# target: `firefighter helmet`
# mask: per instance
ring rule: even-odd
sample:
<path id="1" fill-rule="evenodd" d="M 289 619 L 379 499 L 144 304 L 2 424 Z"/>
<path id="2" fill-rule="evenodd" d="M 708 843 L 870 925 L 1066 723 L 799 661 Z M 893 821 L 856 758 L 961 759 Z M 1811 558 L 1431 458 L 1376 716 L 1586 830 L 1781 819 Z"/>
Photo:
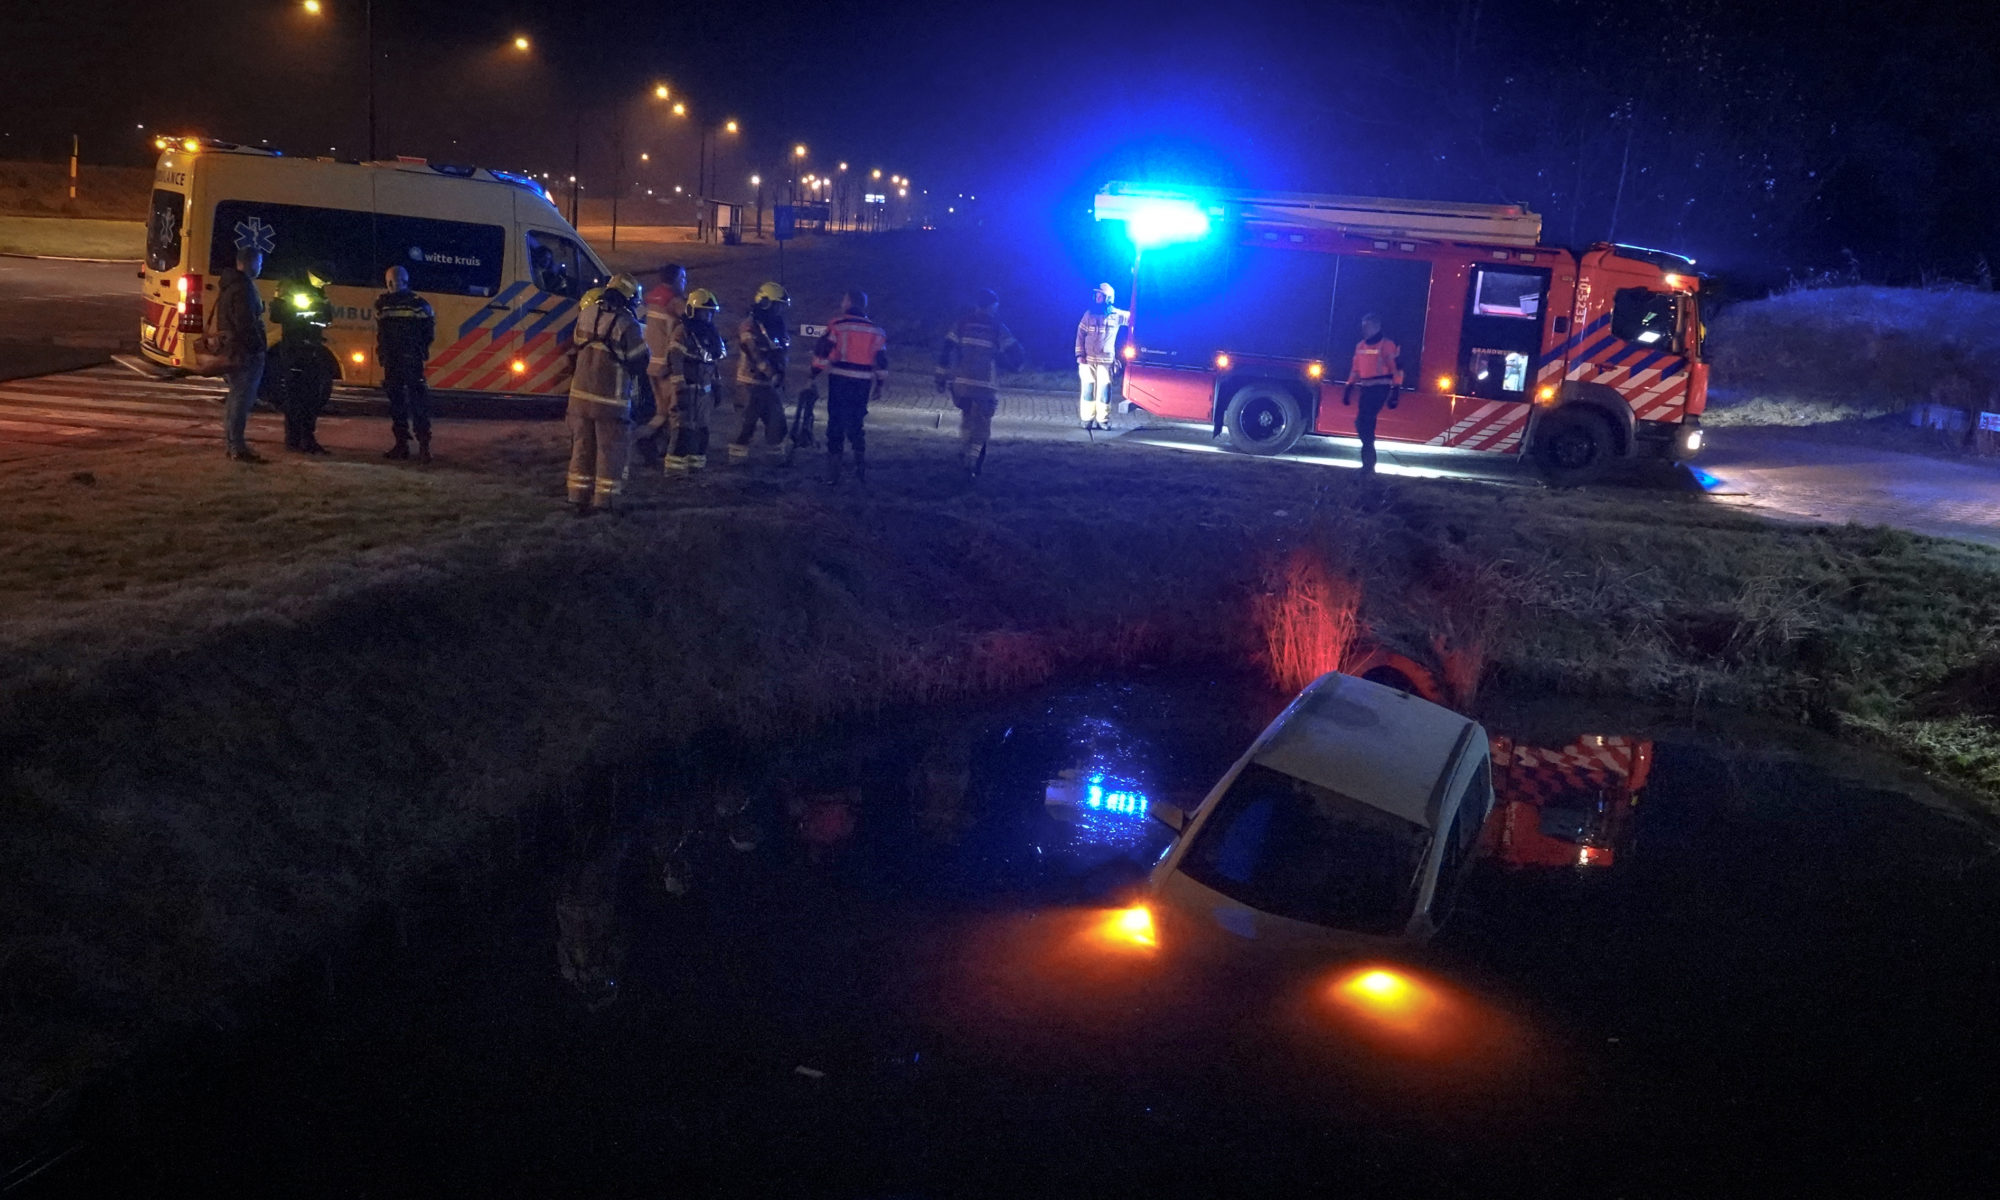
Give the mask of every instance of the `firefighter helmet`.
<path id="1" fill-rule="evenodd" d="M 756 304 L 766 304 L 789 305 L 791 301 L 789 295 L 783 286 L 774 282 L 766 282 L 757 289 L 755 296 Z"/>
<path id="2" fill-rule="evenodd" d="M 712 314 L 720 311 L 722 306 L 713 292 L 706 288 L 698 288 L 689 294 L 686 300 L 686 307 L 688 311 L 702 310 Z"/>
<path id="3" fill-rule="evenodd" d="M 637 303 L 641 297 L 642 290 L 637 280 L 629 274 L 619 273 L 611 277 L 606 286 L 608 290 L 621 294 L 628 303 Z"/>

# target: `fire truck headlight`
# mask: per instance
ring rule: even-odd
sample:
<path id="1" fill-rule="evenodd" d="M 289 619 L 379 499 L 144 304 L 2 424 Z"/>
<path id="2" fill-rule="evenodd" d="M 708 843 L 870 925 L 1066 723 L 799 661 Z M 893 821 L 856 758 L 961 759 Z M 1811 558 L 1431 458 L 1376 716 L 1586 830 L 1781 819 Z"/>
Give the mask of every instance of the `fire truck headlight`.
<path id="1" fill-rule="evenodd" d="M 1184 200 L 1158 199 L 1142 203 L 1127 218 L 1127 231 L 1134 244 L 1142 248 L 1199 240 L 1208 234 L 1210 227 L 1209 217 L 1198 205 Z"/>

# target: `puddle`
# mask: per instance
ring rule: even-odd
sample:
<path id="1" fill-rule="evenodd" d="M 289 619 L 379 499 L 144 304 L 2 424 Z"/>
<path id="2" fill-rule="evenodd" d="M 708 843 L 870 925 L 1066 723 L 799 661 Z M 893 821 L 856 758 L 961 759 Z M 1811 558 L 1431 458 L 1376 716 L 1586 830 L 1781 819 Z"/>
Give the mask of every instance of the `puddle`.
<path id="1" fill-rule="evenodd" d="M 77 1150 L 21 1195 L 81 1195 L 121 1189 L 397 1194 L 927 1195 L 1293 1189 L 1340 1177 L 1363 1189 L 1683 1194 L 1920 1179 L 1965 1185 L 1996 1165 L 1983 1102 L 2000 1057 L 1990 1012 L 2000 975 L 1994 851 L 1982 830 L 1918 794 L 1902 772 L 1793 731 L 1692 734 L 1639 715 L 1529 705 L 1493 718 L 1497 805 L 1458 911 L 1420 958 L 1191 967 L 1126 905 L 1174 835 L 1145 810 L 1194 804 L 1283 702 L 1243 682 L 1142 677 L 1061 687 L 994 705 L 862 721 L 807 743 L 710 748 L 577 787 L 522 833 L 517 866 L 450 885 L 309 982 L 271 1019 L 91 1098 L 73 1122 Z"/>

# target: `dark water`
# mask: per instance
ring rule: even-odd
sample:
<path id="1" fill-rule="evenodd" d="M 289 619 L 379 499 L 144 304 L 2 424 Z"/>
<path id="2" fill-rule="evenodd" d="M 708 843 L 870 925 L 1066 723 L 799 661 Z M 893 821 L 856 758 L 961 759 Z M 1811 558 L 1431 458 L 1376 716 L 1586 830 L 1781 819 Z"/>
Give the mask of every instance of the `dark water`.
<path id="1" fill-rule="evenodd" d="M 498 852 L 494 869 L 440 881 L 431 902 L 382 922 L 357 950 L 301 979 L 254 1018 L 99 1090 L 41 1150 L 70 1151 L 16 1194 L 859 1196 L 1352 1193 L 1621 1195 L 1985 1193 L 1996 1162 L 2000 900 L 1991 838 L 1917 794 L 1894 770 L 1813 739 L 1661 732 L 1633 715 L 1519 710 L 1488 721 L 1540 766 L 1507 781 L 1520 802 L 1438 943 L 1408 962 L 1200 962 L 1104 937 L 1106 920 L 1172 836 L 1137 801 L 1193 802 L 1280 705 L 1243 684 L 1142 677 L 1054 689 L 978 710 L 895 715 L 801 745 L 718 748 L 579 785 Z M 1389 1020 L 1342 1000 L 1352 970 L 1384 965 L 1412 980 L 1421 1004 Z M 1640 746 L 1651 776 L 1629 788 Z"/>

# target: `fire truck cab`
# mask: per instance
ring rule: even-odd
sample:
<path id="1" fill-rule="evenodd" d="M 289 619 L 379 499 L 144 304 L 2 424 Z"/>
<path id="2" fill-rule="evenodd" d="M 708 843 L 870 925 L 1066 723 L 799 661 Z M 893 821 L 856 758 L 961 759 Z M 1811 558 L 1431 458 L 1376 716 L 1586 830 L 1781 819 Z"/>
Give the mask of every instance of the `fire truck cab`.
<path id="1" fill-rule="evenodd" d="M 1095 198 L 1097 219 L 1124 222 L 1135 250 L 1130 337 L 1122 349 L 1125 399 L 1156 416 L 1208 422 L 1240 451 L 1264 456 L 1288 452 L 1307 434 L 1355 436 L 1355 406 L 1342 403 L 1361 318 L 1374 312 L 1399 348 L 1404 380 L 1394 407 L 1379 414 L 1377 440 L 1417 447 L 1530 455 L 1553 483 L 1588 483 L 1621 458 L 1687 459 L 1699 449 L 1708 370 L 1701 360 L 1700 286 L 1690 258 L 1634 247 L 1599 243 L 1581 251 L 1541 244 L 1541 217 L 1518 205 L 1481 205 L 1299 194 L 1176 190 L 1114 181 Z"/>

